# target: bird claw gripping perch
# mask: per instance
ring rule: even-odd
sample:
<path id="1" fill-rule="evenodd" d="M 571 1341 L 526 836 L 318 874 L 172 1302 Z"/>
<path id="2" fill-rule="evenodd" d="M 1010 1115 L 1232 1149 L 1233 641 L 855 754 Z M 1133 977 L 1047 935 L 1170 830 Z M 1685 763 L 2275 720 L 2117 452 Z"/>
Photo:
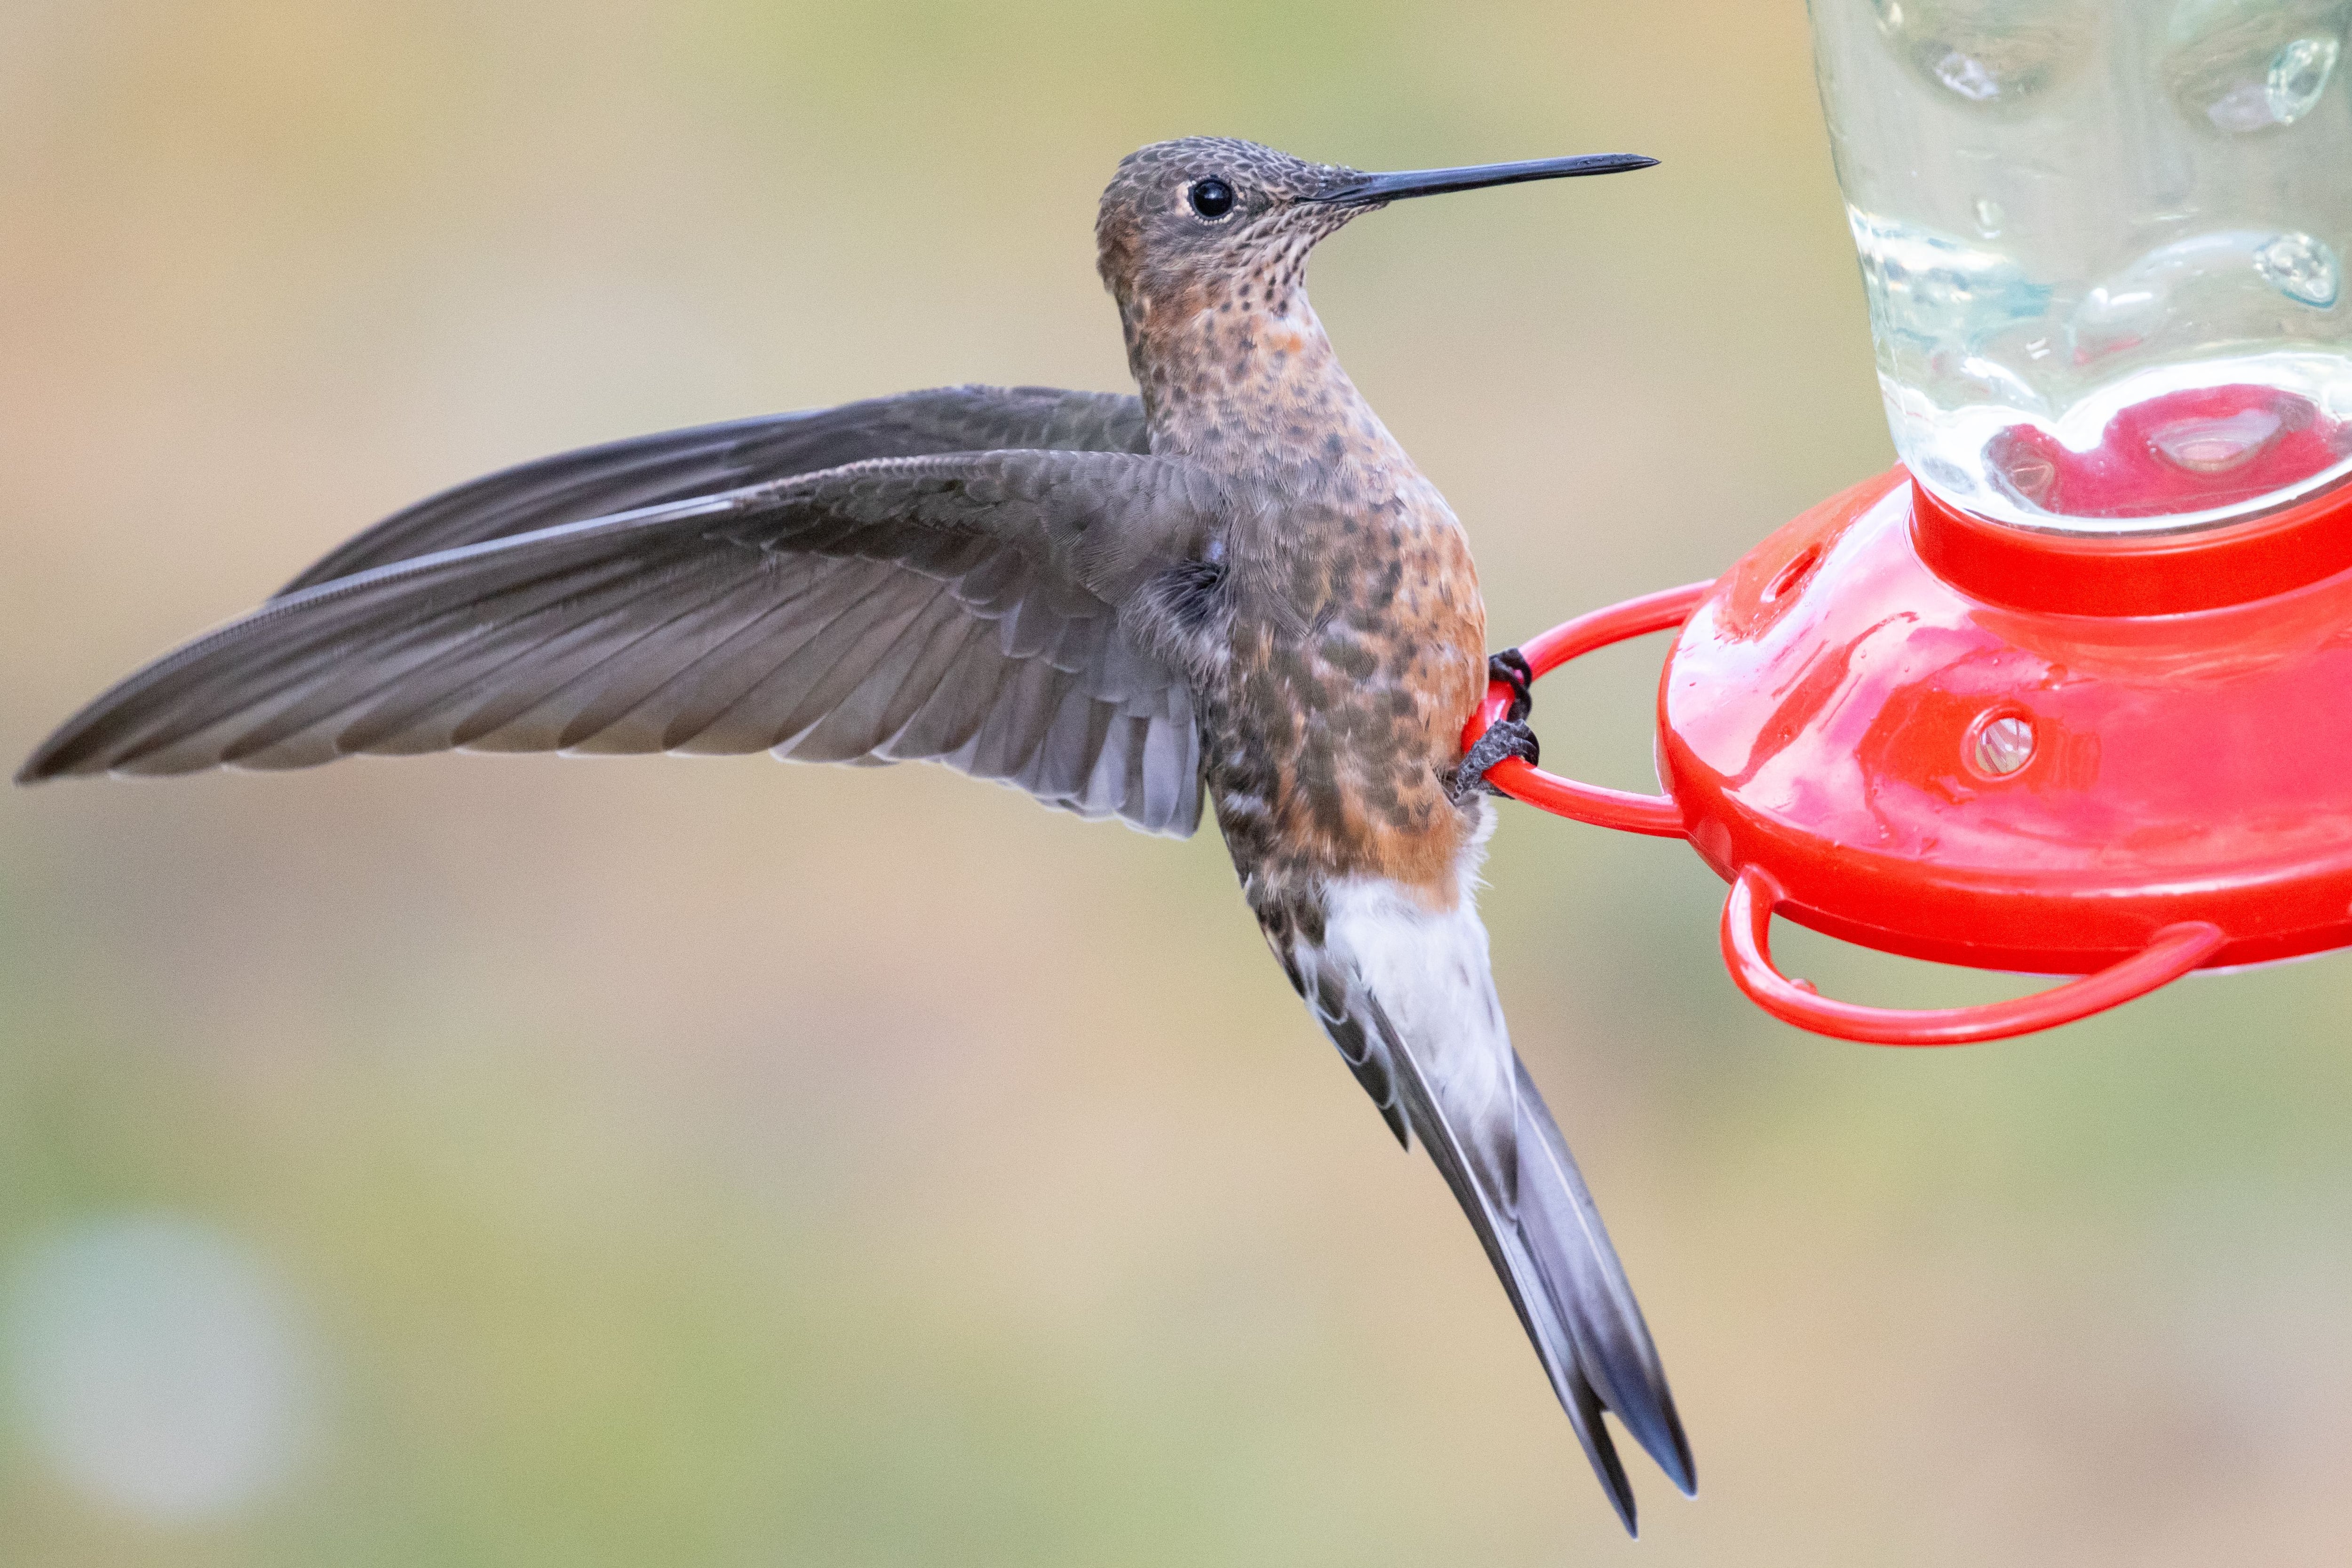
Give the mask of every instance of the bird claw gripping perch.
<path id="1" fill-rule="evenodd" d="M 1465 755 L 1449 780 L 1449 794 L 1456 805 L 1480 792 L 1499 795 L 1506 793 L 1486 780 L 1486 772 L 1507 756 L 1517 756 L 1534 766 L 1539 763 L 1539 742 L 1526 721 L 1531 712 L 1533 670 L 1519 649 L 1514 647 L 1489 657 L 1488 667 L 1489 682 L 1501 682 L 1513 693 L 1505 715 L 1491 724 Z"/>

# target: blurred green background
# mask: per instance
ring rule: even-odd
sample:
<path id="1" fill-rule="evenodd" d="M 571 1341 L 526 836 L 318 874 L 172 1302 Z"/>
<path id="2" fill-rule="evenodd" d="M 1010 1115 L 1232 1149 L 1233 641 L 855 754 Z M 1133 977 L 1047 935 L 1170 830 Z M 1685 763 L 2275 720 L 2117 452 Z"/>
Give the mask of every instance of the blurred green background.
<path id="1" fill-rule="evenodd" d="M 1714 952 L 1720 886 L 1688 851 L 1506 810 L 1486 904 L 1515 1033 L 1581 1155 L 1647 1308 L 1700 1455 L 1696 1505 L 1638 1461 L 1646 1538 L 1619 1536 L 1468 1230 L 1423 1158 L 1403 1159 L 1265 956 L 1213 834 L 1181 846 L 1067 819 L 937 770 L 453 757 L 0 795 L 0 1559 L 18 1564 L 2339 1563 L 2352 1557 L 2352 1059 L 2344 960 L 2199 980 L 2057 1035 L 1955 1053 L 1885 1053 L 1797 1035 L 1739 1002 Z M 1642 176 L 1412 204 L 1360 223 L 1318 257 L 1315 300 L 1356 378 L 1468 523 L 1500 644 L 1614 597 L 1711 574 L 1792 512 L 1887 462 L 1857 279 L 1820 128 L 1798 5 L 807 5 L 756 1 L 11 3 L 0 10 L 0 741 L 12 756 L 137 662 L 256 600 L 357 527 L 425 492 L 510 461 L 620 435 L 965 379 L 1123 387 L 1115 318 L 1092 273 L 1093 203 L 1118 156 L 1148 140 L 1212 131 L 1373 168 L 1628 149 L 1665 161 Z M 1644 784 L 1653 641 L 1547 685 L 1546 752 L 1609 783 Z M 1950 1001 L 2020 988 L 1782 934 L 1790 966 L 1864 999 Z"/>

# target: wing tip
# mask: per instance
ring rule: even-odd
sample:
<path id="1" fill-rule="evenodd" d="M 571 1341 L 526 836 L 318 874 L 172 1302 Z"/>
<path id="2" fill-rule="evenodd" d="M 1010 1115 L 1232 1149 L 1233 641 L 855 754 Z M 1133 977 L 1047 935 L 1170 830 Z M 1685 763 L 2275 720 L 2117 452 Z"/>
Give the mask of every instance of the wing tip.
<path id="1" fill-rule="evenodd" d="M 78 727 L 69 724 L 53 734 L 28 756 L 13 775 L 13 783 L 19 787 L 32 787 L 56 779 L 99 771 L 91 766 L 87 756 L 75 756 L 76 742 L 80 738 Z"/>

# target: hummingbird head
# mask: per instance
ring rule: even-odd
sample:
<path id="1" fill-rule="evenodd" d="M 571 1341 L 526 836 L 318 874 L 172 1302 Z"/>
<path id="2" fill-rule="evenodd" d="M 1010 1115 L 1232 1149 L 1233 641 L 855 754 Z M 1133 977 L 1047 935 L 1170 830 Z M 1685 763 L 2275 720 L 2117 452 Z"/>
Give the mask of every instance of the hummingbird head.
<path id="1" fill-rule="evenodd" d="M 1644 156 L 1611 154 L 1392 174 L 1369 174 L 1345 166 L 1310 163 L 1258 144 L 1231 138 L 1192 137 L 1150 145 L 1124 158 L 1102 198 L 1097 225 L 1099 270 L 1133 334 L 1147 322 L 1162 329 L 1222 306 L 1281 315 L 1302 283 L 1306 260 L 1314 245 L 1360 215 L 1400 199 L 1498 184 L 1637 169 L 1656 162 Z"/>

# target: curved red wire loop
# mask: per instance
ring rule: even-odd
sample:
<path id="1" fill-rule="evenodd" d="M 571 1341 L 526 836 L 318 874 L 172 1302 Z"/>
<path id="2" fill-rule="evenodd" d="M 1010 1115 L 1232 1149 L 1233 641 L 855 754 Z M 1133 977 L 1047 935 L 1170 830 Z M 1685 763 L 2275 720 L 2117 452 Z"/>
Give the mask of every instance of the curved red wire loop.
<path id="1" fill-rule="evenodd" d="M 1920 1047 L 1969 1044 L 2029 1033 L 2084 1017 L 2142 995 L 2195 969 L 2226 942 L 2221 928 L 2203 921 L 2184 921 L 2158 930 L 2143 951 L 2097 972 L 2029 996 L 1976 1006 L 1912 1010 L 1870 1006 L 1822 998 L 1809 983 L 1782 975 L 1773 965 L 1769 946 L 1769 921 L 1786 896 L 1767 871 L 1748 865 L 1735 877 L 1723 911 L 1720 938 L 1727 966 L 1741 991 L 1764 1010 L 1790 1024 L 1834 1037 L 1880 1045 Z M 1548 773 L 1517 757 L 1506 757 L 1487 772 L 1495 785 L 1515 799 L 1577 821 L 1658 837 L 1686 837 L 1685 815 L 1674 798 L 1601 788 Z M 1714 583 L 1697 583 L 1653 594 L 1570 620 L 1521 646 L 1520 651 L 1536 679 L 1579 656 L 1625 639 L 1682 625 L 1713 590 Z M 1464 730 L 1465 752 L 1508 710 L 1514 693 L 1506 683 L 1495 680 Z"/>
<path id="2" fill-rule="evenodd" d="M 1727 967 L 1739 988 L 1757 1005 L 1783 1021 L 1820 1034 L 1864 1043 L 1912 1047 L 1963 1045 L 2011 1037 L 2076 1020 L 2146 994 L 2191 971 L 2224 944 L 2224 932 L 2210 921 L 2184 921 L 2158 930 L 2142 952 L 2100 971 L 2037 994 L 2000 1003 L 1950 1008 L 1910 1010 L 1871 1006 L 1823 998 L 1809 983 L 1781 975 L 1769 956 L 1769 924 L 1784 895 L 1768 873 L 1749 865 L 1735 878 L 1721 919 L 1721 944 Z"/>
<path id="3" fill-rule="evenodd" d="M 1486 777 L 1512 798 L 1571 819 L 1634 833 L 1677 837 L 1685 834 L 1684 811 L 1670 796 L 1632 793 L 1583 784 L 1542 770 L 1517 757 L 1507 757 L 1488 770 Z M 1576 657 L 1625 639 L 1681 626 L 1715 586 L 1708 581 L 1658 592 L 1570 620 L 1522 645 L 1520 650 L 1537 679 Z M 1513 693 L 1506 684 L 1494 680 L 1464 730 L 1463 745 L 1465 752 L 1507 710 Z"/>

